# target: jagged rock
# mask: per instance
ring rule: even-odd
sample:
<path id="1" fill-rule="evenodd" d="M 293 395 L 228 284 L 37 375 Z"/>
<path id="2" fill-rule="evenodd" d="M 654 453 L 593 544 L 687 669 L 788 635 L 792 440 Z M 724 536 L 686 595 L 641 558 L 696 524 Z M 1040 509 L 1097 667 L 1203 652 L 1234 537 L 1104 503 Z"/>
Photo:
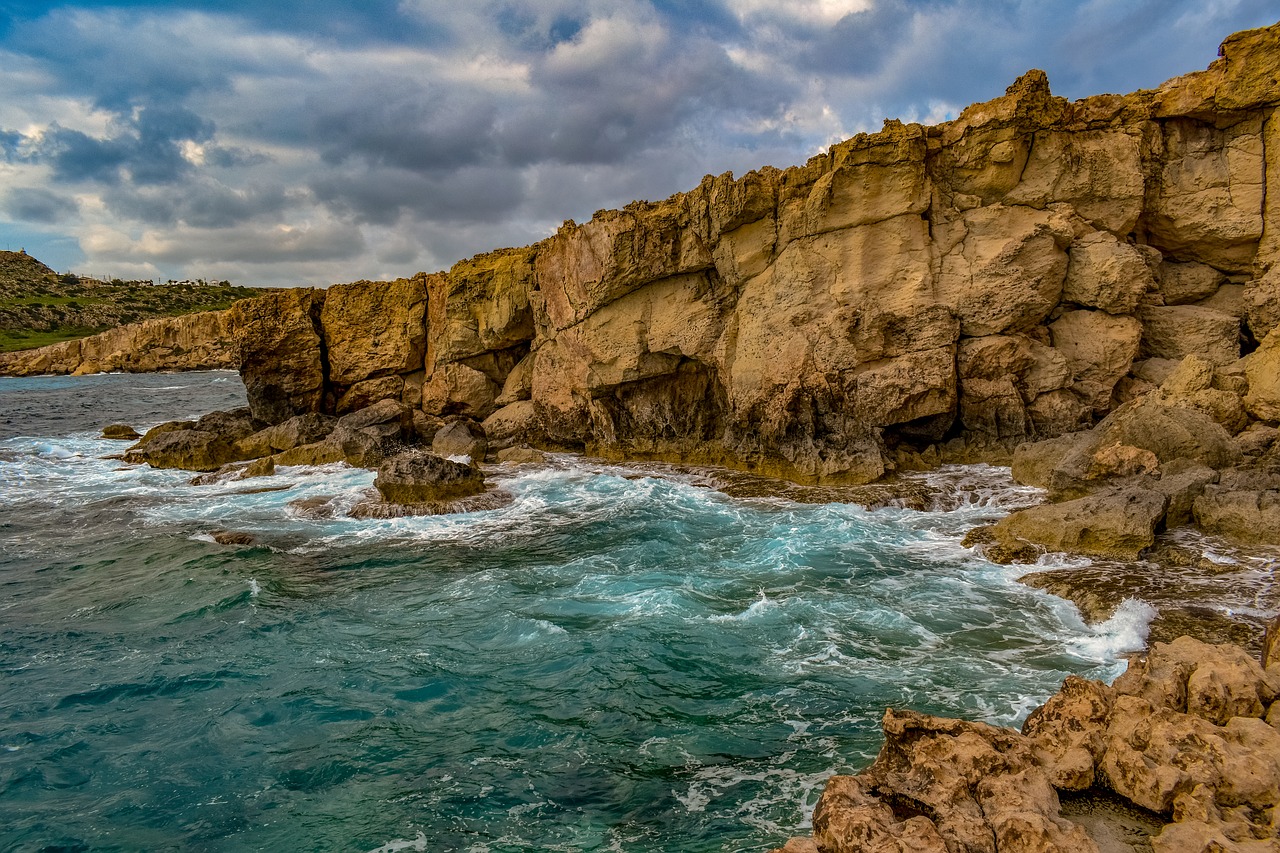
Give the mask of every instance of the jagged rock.
<path id="1" fill-rule="evenodd" d="M 227 441 L 233 443 L 254 433 L 262 424 L 253 417 L 249 408 L 243 407 L 228 411 L 216 411 L 200 417 L 194 424 L 194 429 L 217 433 Z"/>
<path id="2" fill-rule="evenodd" d="M 1172 528 L 1189 524 L 1194 520 L 1194 502 L 1204 491 L 1207 486 L 1217 481 L 1219 474 L 1209 467 L 1183 459 L 1177 459 L 1166 465 L 1160 478 L 1150 484 L 1151 488 L 1167 497 L 1169 502 L 1164 521 L 1165 527 Z"/>
<path id="3" fill-rule="evenodd" d="M 1166 305 L 1180 305 L 1194 303 L 1213 295 L 1226 280 L 1226 276 L 1218 270 L 1203 264 L 1193 262 L 1179 263 L 1165 260 L 1158 269 L 1159 289 Z"/>
<path id="4" fill-rule="evenodd" d="M 1262 342 L 1258 349 L 1246 358 L 1245 367 L 1249 390 L 1244 399 L 1244 404 L 1250 414 L 1259 419 L 1274 424 L 1280 423 L 1280 331 L 1273 330 Z"/>
<path id="5" fill-rule="evenodd" d="M 1280 429 L 1256 422 L 1235 436 L 1236 447 L 1243 457 L 1259 457 L 1266 453 L 1276 442 L 1277 437 L 1280 437 Z"/>
<path id="6" fill-rule="evenodd" d="M 107 439 L 126 440 L 140 439 L 141 435 L 133 427 L 127 424 L 112 424 L 103 428 L 102 433 L 102 437 Z"/>
<path id="7" fill-rule="evenodd" d="M 267 456 L 303 445 L 321 441 L 332 432 L 337 422 L 332 416 L 315 413 L 310 413 L 296 416 L 282 423 L 261 430 L 237 441 L 236 450 L 244 458 L 254 458 Z"/>
<path id="8" fill-rule="evenodd" d="M 1194 516 L 1197 524 L 1206 532 L 1223 535 L 1244 543 L 1272 544 L 1280 540 L 1280 490 L 1237 488 L 1222 483 L 1206 487 L 1203 494 L 1196 498 L 1194 504 Z"/>
<path id="9" fill-rule="evenodd" d="M 292 289 L 237 303 L 230 308 L 230 321 L 233 329 L 239 369 L 254 417 L 268 424 L 280 423 L 296 415 L 320 410 L 325 389 L 319 319 L 325 296 L 324 290 Z"/>
<path id="10" fill-rule="evenodd" d="M 991 851 L 1097 851 L 1084 830 L 1061 817 L 1059 800 L 1044 771 L 1036 764 L 1032 741 L 1013 730 L 889 709 L 881 722 L 887 740 L 874 764 L 857 777 L 832 777 L 813 814 L 814 839 L 822 850 L 836 851 Z M 902 811 L 916 816 L 903 819 L 898 816 Z"/>
<path id="11" fill-rule="evenodd" d="M 1178 360 L 1195 353 L 1216 365 L 1228 365 L 1241 357 L 1239 318 L 1213 309 L 1192 305 L 1149 306 L 1139 309 L 1138 316 L 1142 324 L 1141 354 L 1145 357 L 1157 357 Z"/>
<path id="12" fill-rule="evenodd" d="M 421 274 L 411 279 L 400 279 L 388 282 L 359 281 L 348 284 L 335 284 L 328 288 L 319 319 L 327 349 L 330 382 L 345 389 L 375 377 L 388 377 L 421 369 L 425 361 L 426 331 L 427 275 Z M 347 411 L 361 408 L 383 397 L 370 398 L 366 393 L 363 404 L 349 404 Z M 394 399 L 400 399 L 398 388 Z"/>
<path id="13" fill-rule="evenodd" d="M 1138 352 L 1143 330 L 1138 321 L 1128 316 L 1114 316 L 1101 311 L 1068 311 L 1049 326 L 1054 348 L 1064 356 L 1074 380 L 1070 388 L 1097 413 L 1103 413 L 1111 409 L 1111 398 L 1117 382 L 1128 372 Z"/>
<path id="14" fill-rule="evenodd" d="M 1042 322 L 1060 301 L 1068 264 L 1065 250 L 1074 236 L 1069 224 L 1049 212 L 997 204 L 966 211 L 961 217 L 958 243 L 943 242 L 940 248 L 944 260 L 937 284 L 939 299 L 960 317 L 962 334 L 976 336 L 1029 330 Z"/>
<path id="15" fill-rule="evenodd" d="M 1269 670 L 1274 666 L 1280 663 L 1280 615 L 1276 615 L 1267 625 L 1260 661 L 1264 669 Z"/>
<path id="16" fill-rule="evenodd" d="M 238 457 L 231 443 L 223 434 L 193 428 L 164 432 L 144 441 L 134 448 L 126 451 L 125 460 L 131 463 L 146 463 L 156 468 L 175 468 L 196 471 L 214 471 Z"/>
<path id="17" fill-rule="evenodd" d="M 540 450 L 524 445 L 520 445 L 501 449 L 497 452 L 496 456 L 498 463 L 525 464 L 543 464 L 546 460 L 546 454 Z"/>
<path id="18" fill-rule="evenodd" d="M 334 404 L 334 412 L 338 415 L 344 415 L 365 408 L 383 400 L 402 401 L 406 384 L 404 378 L 397 375 L 364 380 L 353 384 L 341 393 Z"/>
<path id="19" fill-rule="evenodd" d="M 1212 387 L 1216 377 L 1214 365 L 1200 356 L 1194 354 L 1186 356 L 1160 387 L 1160 396 L 1163 401 L 1175 407 L 1192 408 L 1204 412 L 1231 434 L 1239 432 L 1249 421 L 1241 396 L 1233 392 Z"/>
<path id="20" fill-rule="evenodd" d="M 540 426 L 541 420 L 536 406 L 531 400 L 516 401 L 501 408 L 485 419 L 481 425 L 489 446 L 503 448 L 513 443 L 526 442 L 538 439 L 542 433 Z"/>
<path id="21" fill-rule="evenodd" d="M 483 460 L 487 451 L 487 441 L 483 433 L 463 420 L 456 420 L 441 428 L 435 435 L 432 441 L 432 451 L 443 457 L 466 457 L 478 464 Z"/>
<path id="22" fill-rule="evenodd" d="M 1237 646 L 1207 644 L 1188 637 L 1181 637 L 1170 643 L 1156 643 L 1146 655 L 1137 659 L 1114 684 L 1117 693 L 1139 697 L 1156 709 L 1164 709 L 1201 718 L 1218 726 L 1226 725 L 1234 716 L 1261 717 L 1280 691 L 1280 680 L 1265 671 L 1258 661 Z M 1280 763 L 1280 752 L 1275 758 Z"/>
<path id="23" fill-rule="evenodd" d="M 1114 691 L 1106 685 L 1075 676 L 1068 676 L 1057 693 L 1029 715 L 1022 727 L 1022 734 L 1031 739 L 1038 761 L 1045 769 L 1051 784 L 1059 790 L 1083 791 L 1093 786 L 1096 779 L 1096 765 L 1105 748 L 1105 729 L 1115 698 Z"/>
<path id="24" fill-rule="evenodd" d="M 1280 265 L 1276 265 L 1260 278 L 1252 280 L 1246 285 L 1244 297 L 1247 323 L 1250 332 L 1256 340 L 1261 341 L 1280 325 Z"/>
<path id="25" fill-rule="evenodd" d="M 1095 308 L 1111 314 L 1131 314 L 1147 291 L 1156 289 L 1155 280 L 1142 254 L 1135 248 L 1118 240 L 1108 232 L 1094 232 L 1076 241 L 1069 250 L 1070 260 L 1061 296 L 1062 301 L 1088 308 Z"/>
<path id="26" fill-rule="evenodd" d="M 1069 675 L 1059 692 L 1027 718 L 1021 733 L 979 724 L 889 709 L 884 718 L 885 743 L 874 763 L 857 775 L 829 778 L 814 812 L 812 843 L 824 853 L 865 853 L 922 851 L 988 853 L 1143 849 L 1147 843 L 1156 851 L 1258 853 L 1276 849 L 1277 826 L 1272 817 L 1280 801 L 1280 730 L 1261 719 L 1268 703 L 1275 709 L 1280 667 L 1267 672 L 1237 646 L 1209 645 L 1183 636 L 1170 644 L 1156 643 L 1148 655 L 1136 659 L 1113 687 Z M 1106 817 L 1083 820 L 1077 798 L 1068 812 L 1056 791 L 1071 791 L 1097 802 L 1109 797 L 1153 813 L 1116 831 Z M 813 850 L 803 839 L 793 839 L 784 850 Z"/>
<path id="27" fill-rule="evenodd" d="M 186 421 L 168 422 L 149 430 L 138 443 L 125 452 L 125 460 L 131 463 L 146 463 L 157 468 L 174 468 L 198 471 L 214 471 L 224 465 L 242 458 L 234 447 L 237 441 L 253 432 L 258 425 L 247 407 L 226 412 L 210 413 L 193 422 Z"/>
<path id="28" fill-rule="evenodd" d="M 990 531 L 1002 548 L 1017 550 L 1021 543 L 1030 543 L 1052 551 L 1062 551 L 1118 559 L 1134 559 L 1154 542 L 1154 534 L 1168 507 L 1168 498 L 1154 490 L 1136 488 L 1113 494 L 1092 495 L 1060 503 L 1039 506 L 1013 513 L 996 523 Z"/>
<path id="29" fill-rule="evenodd" d="M 484 477 L 476 467 L 451 461 L 435 454 L 417 450 L 399 453 L 380 464 L 374 484 L 385 502 L 405 505 L 424 504 L 447 501 L 481 493 L 485 487 Z"/>

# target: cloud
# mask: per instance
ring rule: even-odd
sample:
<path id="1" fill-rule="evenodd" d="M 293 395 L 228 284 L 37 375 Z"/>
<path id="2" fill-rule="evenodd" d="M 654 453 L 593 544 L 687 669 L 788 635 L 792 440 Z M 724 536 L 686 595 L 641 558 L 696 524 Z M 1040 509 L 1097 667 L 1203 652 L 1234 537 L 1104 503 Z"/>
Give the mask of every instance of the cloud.
<path id="1" fill-rule="evenodd" d="M 800 163 L 829 143 L 894 117 L 938 122 L 972 101 L 993 97 L 1030 66 L 1045 67 L 1057 92 L 1077 98 L 1101 90 L 1128 91 L 1207 64 L 1221 38 L 1234 30 L 1275 21 L 1272 0 L 1028 2 L 1024 0 L 477 0 L 464 4 L 432 0 L 307 0 L 141 3 L 114 9 L 70 0 L 59 6 L 10 4 L 11 20 L 0 36 L 0 156 L 8 215 L 31 229 L 57 227 L 82 247 L 90 266 L 137 264 L 178 279 L 189 275 L 278 284 L 406 274 L 398 263 L 437 269 L 473 252 L 540 239 L 566 218 L 585 219 L 595 210 L 691 188 L 703 174 Z"/>
<path id="2" fill-rule="evenodd" d="M 73 217 L 78 211 L 79 205 L 74 198 L 63 196 L 42 188 L 21 187 L 10 189 L 5 196 L 5 208 L 9 216 L 16 220 L 44 224 L 54 224 Z"/>

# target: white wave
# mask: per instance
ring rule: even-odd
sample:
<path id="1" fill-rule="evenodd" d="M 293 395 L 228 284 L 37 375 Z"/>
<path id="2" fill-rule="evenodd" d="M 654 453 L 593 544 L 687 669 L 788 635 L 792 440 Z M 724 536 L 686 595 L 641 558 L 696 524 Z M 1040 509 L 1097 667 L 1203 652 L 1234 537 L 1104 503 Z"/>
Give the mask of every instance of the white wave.
<path id="1" fill-rule="evenodd" d="M 400 851 L 426 851 L 428 847 L 428 840 L 423 832 L 419 832 L 415 839 L 395 839 L 387 842 L 381 846 L 368 852 L 370 853 L 400 853 Z"/>
<path id="2" fill-rule="evenodd" d="M 759 599 L 754 602 L 743 611 L 736 614 L 719 614 L 708 617 L 708 621 L 722 623 L 747 621 L 765 612 L 768 608 L 776 606 L 777 602 L 769 598 L 762 590 Z"/>
<path id="3" fill-rule="evenodd" d="M 1112 616 L 1104 622 L 1088 627 L 1088 635 L 1069 642 L 1069 648 L 1081 657 L 1101 662 L 1114 662 L 1123 654 L 1139 651 L 1146 647 L 1151 622 L 1157 614 L 1155 608 L 1143 601 L 1127 597 L 1117 608 Z"/>

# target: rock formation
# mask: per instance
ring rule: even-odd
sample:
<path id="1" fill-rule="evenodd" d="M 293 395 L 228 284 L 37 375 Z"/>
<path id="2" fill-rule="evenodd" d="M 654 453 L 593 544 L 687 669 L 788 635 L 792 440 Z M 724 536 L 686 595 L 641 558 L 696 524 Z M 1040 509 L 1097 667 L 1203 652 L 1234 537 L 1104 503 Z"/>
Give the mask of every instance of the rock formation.
<path id="1" fill-rule="evenodd" d="M 217 369 L 235 369 L 238 365 L 233 345 L 230 311 L 215 311 L 149 320 L 112 329 L 89 337 L 35 349 L 0 354 L 0 375 L 25 376 L 47 374 L 83 375 L 104 372 L 150 372 Z"/>
<path id="2" fill-rule="evenodd" d="M 1265 656 L 1266 669 L 1236 646 L 1207 644 L 1185 637 L 1168 644 L 1158 643 L 1111 686 L 1070 675 L 1056 695 L 1030 714 L 1020 731 L 905 711 L 887 710 L 883 722 L 886 741 L 874 763 L 855 776 L 835 776 L 829 780 L 813 814 L 813 839 L 793 839 L 777 853 L 1030 853 L 1087 853 L 1101 849 L 1152 849 L 1160 853 L 1258 853 L 1280 850 L 1280 664 Z M 1142 845 L 1110 846 L 1104 820 L 1078 820 L 1080 801 L 1116 799 L 1149 813 L 1150 838 L 1131 838 Z"/>
<path id="3" fill-rule="evenodd" d="M 1016 444 L 1088 428 L 1156 387 L 1148 378 L 1190 356 L 1208 367 L 1208 384 L 1170 406 L 1169 421 L 1193 433 L 1209 418 L 1221 432 L 1215 452 L 1251 423 L 1280 423 L 1266 337 L 1280 313 L 1280 289 L 1272 271 L 1280 252 L 1280 171 L 1276 166 L 1280 26 L 1232 36 L 1210 69 L 1173 80 L 1156 90 L 1070 102 L 1052 95 L 1042 72 L 1028 72 L 1003 95 L 935 128 L 889 121 L 880 133 L 860 135 L 797 167 L 707 178 L 697 188 L 657 203 L 639 202 L 564 227 L 541 244 L 469 258 L 445 273 L 284 293 L 237 305 L 233 312 L 237 350 L 255 416 L 272 423 L 309 411 L 339 415 L 387 398 L 429 415 L 482 421 L 495 450 L 513 444 L 580 449 L 606 456 L 718 463 L 807 482 L 867 482 L 923 459 L 1008 459 Z"/>
<path id="4" fill-rule="evenodd" d="M 1029 71 L 999 97 L 933 128 L 889 120 L 882 131 L 841 142 L 802 166 L 706 178 L 690 192 L 600 213 L 532 246 L 479 255 L 438 274 L 279 292 L 239 303 L 215 321 L 209 339 L 229 337 L 254 418 L 270 426 L 301 415 L 345 416 L 386 401 L 405 408 L 400 431 L 428 442 L 444 426 L 443 445 L 465 431 L 470 454 L 522 445 L 580 450 L 603 456 L 719 464 L 803 482 L 867 483 L 898 470 L 952 461 L 1013 461 L 1018 478 L 1048 487 L 1054 499 L 1087 501 L 1012 519 L 987 535 L 1010 556 L 1059 547 L 1112 556 L 1136 554 L 1161 527 L 1192 521 L 1230 533 L 1273 523 L 1280 495 L 1267 477 L 1216 482 L 1224 469 L 1271 466 L 1280 414 L 1280 184 L 1280 24 L 1231 36 L 1209 69 L 1172 80 L 1155 90 L 1069 101 L 1053 96 L 1043 72 Z M 23 355 L 23 371 L 125 369 L 174 360 L 141 336 L 133 343 L 79 343 Z M 332 437 L 321 457 L 354 459 L 371 440 L 363 427 L 340 454 Z M 386 453 L 369 445 L 369 465 Z"/>

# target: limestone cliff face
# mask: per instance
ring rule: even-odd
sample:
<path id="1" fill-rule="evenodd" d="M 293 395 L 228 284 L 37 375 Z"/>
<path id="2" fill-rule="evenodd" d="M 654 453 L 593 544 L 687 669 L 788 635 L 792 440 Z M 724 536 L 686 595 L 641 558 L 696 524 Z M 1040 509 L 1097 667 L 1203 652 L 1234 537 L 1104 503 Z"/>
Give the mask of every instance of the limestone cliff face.
<path id="1" fill-rule="evenodd" d="M 149 372 L 236 368 L 237 363 L 232 346 L 232 328 L 229 310 L 155 319 L 116 328 L 90 337 L 32 350 L 0 354 L 0 375 L 26 376 L 44 374 L 67 374 L 82 375 L 103 372 Z"/>
<path id="2" fill-rule="evenodd" d="M 257 418 L 277 422 L 302 411 L 346 412 L 390 397 L 431 415 L 483 419 L 492 442 L 528 441 L 609 455 L 723 463 L 803 480 L 869 481 L 900 465 L 1007 452 L 1016 442 L 1089 427 L 1126 400 L 1154 387 L 1152 366 L 1195 354 L 1213 364 L 1227 386 L 1250 374 L 1238 364 L 1280 320 L 1280 24 L 1231 36 L 1210 69 L 1175 79 L 1156 90 L 1070 102 L 1052 95 L 1043 72 L 1026 73 L 998 99 L 969 107 L 954 121 L 932 127 L 888 121 L 880 133 L 857 136 L 797 167 L 706 178 L 688 193 L 598 214 L 532 246 L 480 255 L 443 273 L 270 296 L 241 303 L 231 312 L 237 356 Z"/>

